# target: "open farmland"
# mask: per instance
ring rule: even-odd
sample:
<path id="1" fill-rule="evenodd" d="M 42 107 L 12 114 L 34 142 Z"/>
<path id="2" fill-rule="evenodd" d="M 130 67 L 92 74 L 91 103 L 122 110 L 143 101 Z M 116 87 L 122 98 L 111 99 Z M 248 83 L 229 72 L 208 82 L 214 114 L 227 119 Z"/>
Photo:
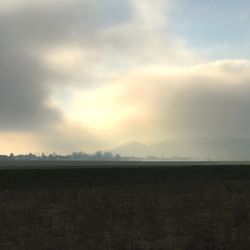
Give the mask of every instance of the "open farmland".
<path id="1" fill-rule="evenodd" d="M 250 166 L 246 163 L 215 163 L 207 162 L 199 163 L 131 162 L 35 162 L 0 162 L 0 249 L 74 249 L 99 250 L 110 249 L 139 250 L 150 249 L 155 250 L 180 249 L 250 249 Z"/>

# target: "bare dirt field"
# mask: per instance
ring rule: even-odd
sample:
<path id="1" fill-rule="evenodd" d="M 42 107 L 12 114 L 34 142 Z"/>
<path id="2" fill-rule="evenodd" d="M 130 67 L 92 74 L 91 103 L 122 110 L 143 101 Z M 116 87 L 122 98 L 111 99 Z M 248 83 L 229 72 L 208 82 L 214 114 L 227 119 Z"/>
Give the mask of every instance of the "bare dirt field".
<path id="1" fill-rule="evenodd" d="M 0 162 L 0 249 L 36 250 L 42 249 L 61 250 L 65 249 L 108 250 L 125 250 L 206 249 L 250 249 L 250 166 L 246 163 L 139 163 L 72 163 L 48 162 L 44 163 L 28 162 Z"/>

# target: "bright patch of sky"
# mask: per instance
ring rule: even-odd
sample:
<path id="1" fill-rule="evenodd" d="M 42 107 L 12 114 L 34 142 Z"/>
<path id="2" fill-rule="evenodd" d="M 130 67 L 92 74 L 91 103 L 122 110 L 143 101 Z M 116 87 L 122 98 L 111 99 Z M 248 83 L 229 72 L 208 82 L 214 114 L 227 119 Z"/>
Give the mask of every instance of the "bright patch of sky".
<path id="1" fill-rule="evenodd" d="M 209 55 L 210 59 L 245 58 L 250 58 L 250 51 L 249 47 L 250 39 L 250 0 L 209 0 L 205 1 L 195 0 L 177 0 L 174 4 L 175 7 L 171 9 L 171 18 L 170 27 L 173 32 L 184 39 L 189 47 L 199 48 Z"/>

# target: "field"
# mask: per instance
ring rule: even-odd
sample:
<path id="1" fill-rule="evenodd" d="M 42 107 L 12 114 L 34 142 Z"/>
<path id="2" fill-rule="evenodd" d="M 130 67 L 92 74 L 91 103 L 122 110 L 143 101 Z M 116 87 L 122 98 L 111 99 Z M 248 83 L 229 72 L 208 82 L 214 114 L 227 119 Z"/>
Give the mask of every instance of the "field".
<path id="1" fill-rule="evenodd" d="M 88 163 L 76 162 L 0 162 L 0 249 L 37 250 L 43 249 L 60 250 L 67 249 L 106 250 L 133 250 L 218 249 L 250 249 L 250 165 L 246 163 L 207 163 L 123 162 Z"/>

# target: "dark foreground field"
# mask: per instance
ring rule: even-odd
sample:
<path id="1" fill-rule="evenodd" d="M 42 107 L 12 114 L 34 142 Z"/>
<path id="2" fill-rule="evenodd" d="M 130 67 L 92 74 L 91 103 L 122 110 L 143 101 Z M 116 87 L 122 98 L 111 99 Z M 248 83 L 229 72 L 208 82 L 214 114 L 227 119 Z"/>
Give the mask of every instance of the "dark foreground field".
<path id="1" fill-rule="evenodd" d="M 0 182 L 0 249 L 37 250 L 42 249 L 61 250 L 65 249 L 108 250 L 141 250 L 210 249 L 250 249 L 250 166 L 235 164 L 196 164 L 195 166 L 180 164 L 170 167 L 163 164 L 149 164 L 144 168 L 140 168 L 143 163 L 130 163 L 120 167 L 116 163 L 110 168 L 100 166 L 90 170 L 91 164 L 80 169 L 80 164 L 68 170 L 66 165 L 61 169 L 58 163 L 50 163 L 54 168 L 50 170 L 33 163 L 27 163 L 27 169 L 16 170 L 16 168 L 25 168 L 25 163 L 16 163 L 14 167 L 6 163 L 0 163 Z M 9 166 L 13 170 L 7 170 Z"/>

